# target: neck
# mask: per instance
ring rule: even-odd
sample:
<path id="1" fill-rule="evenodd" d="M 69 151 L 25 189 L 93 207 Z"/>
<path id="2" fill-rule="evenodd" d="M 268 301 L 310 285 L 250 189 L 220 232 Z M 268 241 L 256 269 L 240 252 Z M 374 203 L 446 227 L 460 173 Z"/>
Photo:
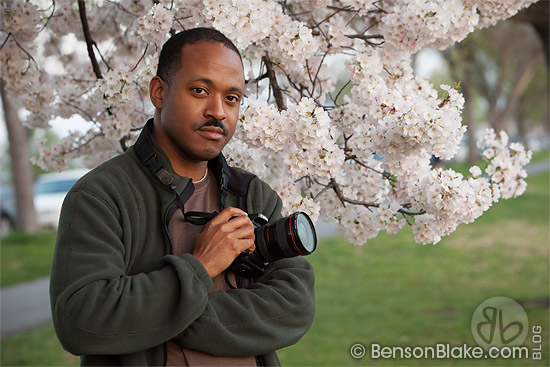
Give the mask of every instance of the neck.
<path id="1" fill-rule="evenodd" d="M 191 165 L 183 164 L 178 164 L 178 160 L 174 164 L 174 160 L 168 155 L 173 168 L 175 172 L 179 175 L 184 177 L 188 177 L 194 182 L 202 180 L 205 176 L 207 172 L 207 162 L 205 161 L 198 164 Z"/>
<path id="2" fill-rule="evenodd" d="M 200 180 L 205 177 L 208 161 L 193 161 L 185 158 L 183 154 L 170 143 L 167 138 L 157 131 L 155 124 L 152 130 L 152 136 L 154 140 L 165 153 L 167 156 L 176 174 L 183 177 L 189 177 L 195 182 Z"/>

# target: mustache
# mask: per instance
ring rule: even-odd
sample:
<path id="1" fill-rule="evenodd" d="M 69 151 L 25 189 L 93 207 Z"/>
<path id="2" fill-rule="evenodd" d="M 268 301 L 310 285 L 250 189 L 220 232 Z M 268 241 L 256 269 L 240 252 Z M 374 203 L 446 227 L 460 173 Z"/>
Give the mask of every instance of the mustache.
<path id="1" fill-rule="evenodd" d="M 214 119 L 212 119 L 200 124 L 199 125 L 198 129 L 200 129 L 204 127 L 208 127 L 210 126 L 217 127 L 223 130 L 224 135 L 227 135 L 228 133 L 228 129 L 221 121 Z"/>

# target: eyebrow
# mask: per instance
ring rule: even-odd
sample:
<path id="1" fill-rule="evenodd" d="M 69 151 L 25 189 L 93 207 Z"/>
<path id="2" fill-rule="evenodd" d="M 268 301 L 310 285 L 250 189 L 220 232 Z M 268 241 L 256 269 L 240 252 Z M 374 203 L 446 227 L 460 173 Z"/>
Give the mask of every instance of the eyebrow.
<path id="1" fill-rule="evenodd" d="M 199 77 L 191 80 L 190 82 L 203 82 L 209 85 L 214 86 L 214 82 L 212 80 L 205 77 Z M 235 86 L 229 88 L 229 91 L 240 93 L 242 95 L 244 95 L 244 91 L 240 88 Z"/>

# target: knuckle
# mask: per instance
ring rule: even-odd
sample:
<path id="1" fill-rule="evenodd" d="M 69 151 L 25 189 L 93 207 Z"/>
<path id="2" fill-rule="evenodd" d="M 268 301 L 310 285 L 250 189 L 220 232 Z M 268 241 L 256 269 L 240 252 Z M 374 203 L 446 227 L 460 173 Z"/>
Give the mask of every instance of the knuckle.
<path id="1" fill-rule="evenodd" d="M 234 252 L 241 252 L 241 245 L 240 247 L 238 241 L 232 241 L 230 245 L 231 250 Z"/>
<path id="2" fill-rule="evenodd" d="M 223 233 L 229 233 L 231 232 L 229 227 L 228 223 L 223 223 L 218 226 L 217 230 L 222 232 Z"/>

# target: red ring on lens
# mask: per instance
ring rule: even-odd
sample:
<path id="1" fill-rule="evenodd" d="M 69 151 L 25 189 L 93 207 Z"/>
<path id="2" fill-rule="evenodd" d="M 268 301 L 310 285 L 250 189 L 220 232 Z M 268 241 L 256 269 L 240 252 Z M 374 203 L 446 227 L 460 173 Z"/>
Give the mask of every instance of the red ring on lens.
<path id="1" fill-rule="evenodd" d="M 301 250 L 299 249 L 298 245 L 297 245 L 292 233 L 292 219 L 297 216 L 296 213 L 292 215 L 291 214 L 289 221 L 289 230 L 291 237 L 293 243 L 296 249 L 300 254 L 300 255 L 305 256 Z"/>

